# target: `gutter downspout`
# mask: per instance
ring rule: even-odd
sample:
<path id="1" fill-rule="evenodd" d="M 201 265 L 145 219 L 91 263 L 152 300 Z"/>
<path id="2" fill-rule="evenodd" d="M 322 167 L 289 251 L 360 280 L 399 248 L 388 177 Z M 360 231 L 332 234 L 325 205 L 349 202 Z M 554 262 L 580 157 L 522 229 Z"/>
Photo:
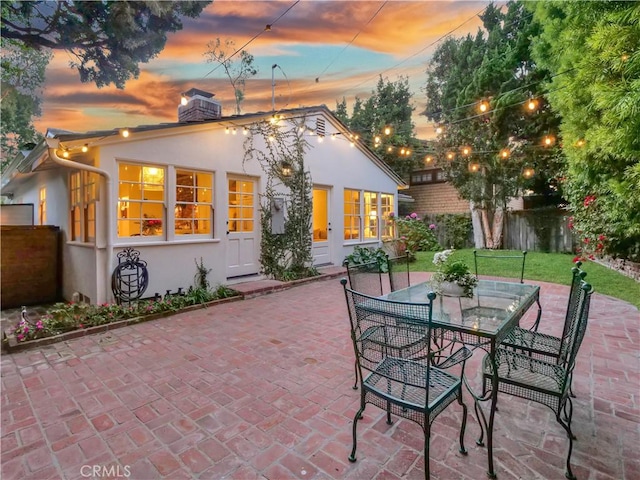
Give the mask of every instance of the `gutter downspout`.
<path id="1" fill-rule="evenodd" d="M 53 138 L 46 138 L 49 156 L 53 162 L 63 167 L 92 172 L 104 177 L 106 186 L 104 196 L 107 212 L 106 233 L 106 274 L 110 273 L 113 257 L 113 245 L 111 228 L 115 221 L 114 214 L 114 210 L 111 206 L 111 197 L 112 181 L 111 176 L 107 171 L 91 166 L 68 160 L 61 158 L 57 155 L 56 150 L 59 146 L 60 140 Z M 105 301 L 109 301 L 112 293 L 110 287 L 110 282 L 105 279 Z M 102 248 L 105 246 L 96 243 L 96 248 Z"/>

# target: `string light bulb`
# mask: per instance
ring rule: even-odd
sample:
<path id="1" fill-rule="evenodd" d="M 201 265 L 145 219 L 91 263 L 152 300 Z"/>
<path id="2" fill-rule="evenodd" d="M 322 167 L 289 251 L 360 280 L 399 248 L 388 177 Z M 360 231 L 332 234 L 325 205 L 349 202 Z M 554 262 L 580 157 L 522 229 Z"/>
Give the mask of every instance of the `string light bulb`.
<path id="1" fill-rule="evenodd" d="M 438 135 L 442 134 L 444 130 L 442 126 L 437 126 L 439 127 L 436 127 L 435 131 L 437 135 Z"/>
<path id="2" fill-rule="evenodd" d="M 527 167 L 529 168 L 525 168 L 523 172 L 523 176 L 528 179 L 530 179 L 535 173 L 534 169 Z"/>
<path id="3" fill-rule="evenodd" d="M 480 165 L 477 163 L 474 162 L 469 164 L 469 171 L 473 173 L 475 173 L 479 171 L 480 169 Z"/>
<path id="4" fill-rule="evenodd" d="M 88 152 L 88 144 L 84 144 L 81 149 L 82 152 L 84 153 Z"/>
<path id="5" fill-rule="evenodd" d="M 500 151 L 500 156 L 502 159 L 506 159 L 509 158 L 510 154 L 510 150 L 505 148 Z"/>
<path id="6" fill-rule="evenodd" d="M 400 152 L 401 155 L 405 155 L 405 148 L 402 148 Z"/>
<path id="7" fill-rule="evenodd" d="M 249 128 L 245 127 L 243 129 L 243 135 L 245 135 L 245 137 L 248 133 L 248 129 Z"/>
<path id="8" fill-rule="evenodd" d="M 384 133 L 386 135 L 390 135 L 391 133 L 391 129 L 388 125 L 386 128 L 385 126 Z"/>
<path id="9" fill-rule="evenodd" d="M 390 146 L 387 148 L 387 152 L 391 153 L 393 151 L 393 147 L 391 146 Z"/>
<path id="10" fill-rule="evenodd" d="M 405 155 L 408 156 L 410 156 L 411 152 L 411 150 L 410 149 L 406 149 L 405 151 Z"/>
<path id="11" fill-rule="evenodd" d="M 227 127 L 225 129 L 225 134 L 229 135 L 228 134 L 230 133 L 230 129 L 231 128 Z"/>
<path id="12" fill-rule="evenodd" d="M 183 94 L 182 93 L 180 102 L 182 106 L 186 106 L 188 102 L 188 101 L 187 97 Z"/>
<path id="13" fill-rule="evenodd" d="M 576 146 L 579 147 L 583 147 L 585 145 L 585 141 L 584 139 L 580 139 L 576 142 Z"/>
<path id="14" fill-rule="evenodd" d="M 554 137 L 550 135 L 546 135 L 543 139 L 543 142 L 544 146 L 551 146 L 554 142 Z"/>
<path id="15" fill-rule="evenodd" d="M 462 151 L 463 155 L 468 156 L 471 152 L 471 151 L 470 147 L 463 147 Z"/>
<path id="16" fill-rule="evenodd" d="M 378 136 L 377 136 L 374 138 L 374 142 L 376 145 L 381 143 L 381 138 Z"/>
<path id="17" fill-rule="evenodd" d="M 432 163 L 433 159 L 430 155 L 427 155 L 424 160 L 425 164 L 429 164 Z"/>
<path id="18" fill-rule="evenodd" d="M 120 130 L 120 133 L 122 137 L 127 138 L 130 136 L 130 132 L 129 132 L 128 128 L 125 128 Z"/>
<path id="19" fill-rule="evenodd" d="M 448 152 L 446 156 L 447 160 L 453 160 L 455 158 L 455 154 L 452 152 Z"/>
<path id="20" fill-rule="evenodd" d="M 486 100 L 482 100 L 479 104 L 478 107 L 479 111 L 483 113 L 487 112 L 489 108 L 489 104 Z"/>
<path id="21" fill-rule="evenodd" d="M 68 159 L 70 156 L 70 154 L 68 150 L 63 150 L 62 154 L 63 158 Z"/>
<path id="22" fill-rule="evenodd" d="M 527 108 L 529 111 L 533 111 L 537 110 L 538 106 L 538 102 L 536 99 L 532 98 L 527 102 Z"/>
<path id="23" fill-rule="evenodd" d="M 232 130 L 232 134 L 235 135 L 237 134 L 237 129 L 235 126 Z"/>

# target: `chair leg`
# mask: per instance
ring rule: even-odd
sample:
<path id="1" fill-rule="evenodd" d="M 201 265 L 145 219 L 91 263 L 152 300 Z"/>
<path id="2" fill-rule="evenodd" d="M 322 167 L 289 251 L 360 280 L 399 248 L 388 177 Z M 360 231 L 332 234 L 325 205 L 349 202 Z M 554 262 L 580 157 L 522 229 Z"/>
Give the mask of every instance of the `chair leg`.
<path id="1" fill-rule="evenodd" d="M 356 462 L 357 434 L 357 423 L 360 418 L 362 418 L 362 414 L 365 408 L 366 404 L 363 404 L 355 415 L 353 422 L 353 428 L 352 432 L 353 438 L 353 445 L 351 453 L 348 459 L 351 462 Z"/>
<path id="2" fill-rule="evenodd" d="M 428 418 L 426 418 L 426 424 L 424 430 L 425 435 L 424 446 L 424 460 L 425 476 L 425 480 L 430 480 L 430 463 L 429 459 L 430 445 L 430 433 L 431 425 Z"/>
<path id="3" fill-rule="evenodd" d="M 467 407 L 462 398 L 462 388 L 461 388 L 458 395 L 458 402 L 463 408 L 463 416 L 461 428 L 460 433 L 460 445 L 459 452 L 465 455 L 468 453 L 464 445 L 464 436 L 466 428 L 467 416 Z"/>
<path id="4" fill-rule="evenodd" d="M 560 410 L 556 415 L 556 418 L 558 422 L 565 430 L 569 439 L 569 447 L 567 455 L 566 464 L 566 468 L 565 477 L 571 480 L 577 480 L 571 469 L 570 460 L 572 453 L 573 444 L 574 436 L 571 430 L 572 405 L 569 405 L 569 413 L 568 418 L 566 422 L 562 419 Z M 571 403 L 571 399 L 569 397 L 566 402 Z M 566 406 L 561 409 L 564 411 Z"/>
<path id="5" fill-rule="evenodd" d="M 355 382 L 352 388 L 355 390 L 359 389 L 358 388 L 359 375 L 358 370 L 358 363 L 356 358 L 355 365 Z"/>

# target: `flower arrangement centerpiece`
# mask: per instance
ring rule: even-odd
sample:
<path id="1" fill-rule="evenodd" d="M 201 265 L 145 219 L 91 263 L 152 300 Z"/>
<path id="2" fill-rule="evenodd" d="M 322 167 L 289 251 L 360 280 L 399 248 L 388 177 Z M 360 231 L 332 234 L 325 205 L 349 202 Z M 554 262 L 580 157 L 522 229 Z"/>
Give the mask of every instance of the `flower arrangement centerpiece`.
<path id="1" fill-rule="evenodd" d="M 159 219 L 147 219 L 145 218 L 142 223 L 143 230 L 142 234 L 148 236 L 153 235 L 157 235 L 161 233 L 162 225 L 162 221 Z"/>
<path id="2" fill-rule="evenodd" d="M 440 295 L 473 297 L 473 289 L 477 284 L 477 278 L 471 272 L 467 264 L 460 260 L 454 261 L 450 258 L 454 252 L 453 248 L 435 253 L 433 262 L 436 267 L 435 273 L 432 278 L 433 282 L 433 287 Z"/>

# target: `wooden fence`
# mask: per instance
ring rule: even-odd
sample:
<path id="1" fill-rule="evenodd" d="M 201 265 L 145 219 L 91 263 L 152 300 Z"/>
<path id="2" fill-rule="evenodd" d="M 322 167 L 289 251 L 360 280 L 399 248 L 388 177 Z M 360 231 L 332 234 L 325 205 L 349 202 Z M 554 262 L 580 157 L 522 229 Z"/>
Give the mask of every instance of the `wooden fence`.
<path id="1" fill-rule="evenodd" d="M 520 211 L 511 211 L 506 214 L 503 236 L 503 249 L 551 252 L 573 252 L 575 241 L 572 231 L 568 228 L 568 219 L 570 215 L 566 211 L 559 209 L 535 209 Z M 424 221 L 429 224 L 433 223 L 437 225 L 435 233 L 440 245 L 447 248 L 454 245 L 454 240 L 447 230 L 447 222 L 443 220 L 442 215 L 429 214 L 424 216 Z M 469 229 L 466 234 L 458 231 L 455 238 L 456 248 L 474 248 L 473 239 L 470 223 L 470 214 L 468 214 L 469 222 Z"/>

